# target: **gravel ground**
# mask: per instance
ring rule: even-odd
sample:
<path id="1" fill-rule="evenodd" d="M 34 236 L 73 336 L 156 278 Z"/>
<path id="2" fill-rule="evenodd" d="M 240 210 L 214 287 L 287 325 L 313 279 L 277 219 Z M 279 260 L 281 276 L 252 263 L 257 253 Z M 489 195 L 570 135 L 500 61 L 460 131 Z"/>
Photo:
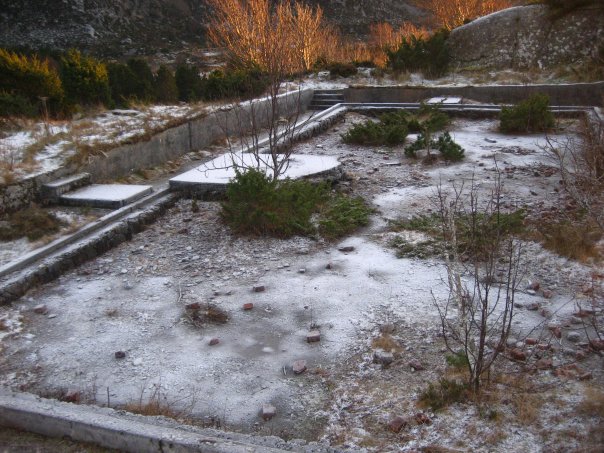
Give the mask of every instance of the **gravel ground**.
<path id="1" fill-rule="evenodd" d="M 235 237 L 220 221 L 218 203 L 199 202 L 199 212 L 192 212 L 190 200 L 183 200 L 143 233 L 54 282 L 32 291 L 26 298 L 0 311 L 8 326 L 2 339 L 2 382 L 12 387 L 64 397 L 75 394 L 79 400 L 119 406 L 155 398 L 195 423 L 287 438 L 323 439 L 333 444 L 376 451 L 403 451 L 438 446 L 463 451 L 569 451 L 594 445 L 600 418 L 577 411 L 586 389 L 603 385 L 602 358 L 590 353 L 578 366 L 592 372 L 592 380 L 580 383 L 570 371 L 566 377 L 503 360 L 496 369 L 525 377 L 523 382 L 497 381 L 492 394 L 538 395 L 533 417 L 520 415 L 527 411 L 516 399 L 493 396 L 491 402 L 499 415 L 491 420 L 482 413 L 481 405 L 460 404 L 437 414 L 417 408 L 417 396 L 426 384 L 449 372 L 432 298 L 446 299 L 445 271 L 439 259 L 397 259 L 388 244 L 392 237 L 387 220 L 429 212 L 435 187 L 475 181 L 481 196 L 489 194 L 498 168 L 504 176 L 506 202 L 511 207 L 524 207 L 535 219 L 563 202 L 558 180 L 541 148 L 542 136 L 509 137 L 496 132 L 496 122 L 457 120 L 452 124 L 453 137 L 466 148 L 466 159 L 461 164 L 428 166 L 404 158 L 401 148 L 365 148 L 342 144 L 340 134 L 363 117 L 349 113 L 344 123 L 294 149 L 296 153 L 330 154 L 339 157 L 348 178 L 339 185 L 351 194 L 360 195 L 376 207 L 370 226 L 339 243 L 298 237 L 286 240 Z M 588 300 L 584 293 L 597 266 L 572 262 L 544 250 L 536 243 L 527 243 L 525 282 L 516 300 L 521 308 L 538 303 L 542 311 L 519 308 L 513 331 L 519 339 L 537 325 L 541 341 L 554 346 L 540 355 L 553 360 L 557 369 L 574 362 L 585 338 L 580 324 L 572 324 L 575 303 Z M 229 315 L 228 323 L 196 326 L 187 315 L 186 304 L 219 307 Z M 372 358 L 385 333 L 392 341 L 395 362 L 385 369 Z M 412 417 L 406 428 L 395 434 L 386 426 L 393 416 Z M 263 404 L 274 404 L 278 414 L 267 423 L 258 415 Z M 298 376 L 291 371 L 294 360 L 306 360 L 308 371 Z M 320 343 L 306 343 L 306 334 L 317 326 L 322 336 Z M 563 338 L 553 341 L 547 324 L 561 325 Z M 579 345 L 566 339 L 571 331 L 580 334 Z M 42 303 L 46 307 L 42 315 L 32 309 Z M 254 303 L 253 310 L 243 311 L 243 303 Z M 342 245 L 355 247 L 351 252 L 338 251 Z M 125 351 L 125 359 L 115 359 L 116 351 Z M 538 280 L 540 290 L 527 289 Z M 264 286 L 266 291 L 254 292 L 256 286 Z M 431 423 L 421 424 L 422 413 Z"/>

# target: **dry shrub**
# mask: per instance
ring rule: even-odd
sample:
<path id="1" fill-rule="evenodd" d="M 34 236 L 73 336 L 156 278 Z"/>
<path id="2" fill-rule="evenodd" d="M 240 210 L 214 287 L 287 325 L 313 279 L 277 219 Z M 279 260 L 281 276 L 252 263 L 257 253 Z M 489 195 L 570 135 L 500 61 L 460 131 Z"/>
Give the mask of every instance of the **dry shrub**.
<path id="1" fill-rule="evenodd" d="M 587 416 L 594 417 L 598 417 L 604 419 L 604 391 L 594 387 L 590 386 L 585 389 L 585 395 L 583 399 L 578 408 L 579 413 Z"/>
<path id="2" fill-rule="evenodd" d="M 529 393 L 518 393 L 513 396 L 512 403 L 517 420 L 523 425 L 531 425 L 538 420 L 543 400 L 537 395 Z"/>
<path id="3" fill-rule="evenodd" d="M 220 324 L 226 324 L 229 320 L 229 316 L 225 311 L 215 305 L 209 304 L 203 306 L 199 304 L 193 304 L 186 308 L 186 316 L 195 326 L 200 327 L 207 323 Z"/>
<path id="4" fill-rule="evenodd" d="M 123 409 L 129 412 L 146 416 L 163 416 L 175 419 L 179 419 L 187 414 L 187 412 L 190 412 L 190 408 L 179 410 L 175 409 L 175 403 L 168 402 L 167 397 L 161 393 L 161 384 L 153 386 L 153 391 L 147 400 L 144 400 L 144 390 L 142 390 L 138 401 L 132 401 L 126 404 Z"/>
<path id="5" fill-rule="evenodd" d="M 416 0 L 416 4 L 421 8 L 428 10 L 433 14 L 435 25 L 450 30 L 479 17 L 510 7 L 514 5 L 514 1 L 510 0 Z"/>
<path id="6" fill-rule="evenodd" d="M 385 351 L 392 352 L 400 352 L 402 349 L 399 343 L 387 333 L 384 333 L 377 337 L 372 340 L 372 348 L 377 349 L 381 349 Z"/>
<path id="7" fill-rule="evenodd" d="M 370 25 L 369 46 L 370 58 L 377 67 L 385 67 L 388 59 L 386 50 L 393 50 L 399 47 L 404 40 L 412 37 L 419 38 L 426 38 L 430 35 L 427 29 L 423 27 L 418 27 L 412 23 L 408 22 L 404 22 L 398 29 L 393 28 L 389 23 L 383 22 Z"/>

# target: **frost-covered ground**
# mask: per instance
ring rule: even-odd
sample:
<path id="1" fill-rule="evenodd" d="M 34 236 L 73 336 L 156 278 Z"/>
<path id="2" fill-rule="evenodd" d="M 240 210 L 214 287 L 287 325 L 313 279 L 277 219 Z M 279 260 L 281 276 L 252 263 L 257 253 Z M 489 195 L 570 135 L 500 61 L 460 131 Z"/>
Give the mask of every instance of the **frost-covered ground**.
<path id="1" fill-rule="evenodd" d="M 592 373 L 590 380 L 579 381 L 572 369 L 559 378 L 553 369 L 535 370 L 535 356 L 525 365 L 502 358 L 496 367 L 498 375 L 480 403 L 457 404 L 437 413 L 417 407 L 418 395 L 429 383 L 453 372 L 446 367 L 445 351 L 433 302 L 447 297 L 444 268 L 440 259 L 398 259 L 388 244 L 393 235 L 386 220 L 429 212 L 437 184 L 447 187 L 475 180 L 483 197 L 493 188 L 497 166 L 504 175 L 504 197 L 509 207 L 525 207 L 532 217 L 564 202 L 558 179 L 542 149 L 544 138 L 541 134 L 519 137 L 498 134 L 496 121 L 455 120 L 450 132 L 467 151 L 463 163 L 426 165 L 404 157 L 402 148 L 367 148 L 342 144 L 340 135 L 363 117 L 349 113 L 344 123 L 295 148 L 294 152 L 335 156 L 342 162 L 347 175 L 341 189 L 363 197 L 376 207 L 370 226 L 337 244 L 297 237 L 287 240 L 235 237 L 220 221 L 217 203 L 199 202 L 200 212 L 191 211 L 191 200 L 182 200 L 145 232 L 54 282 L 37 289 L 10 307 L 0 307 L 7 335 L 2 338 L 1 381 L 11 387 L 52 395 L 79 392 L 82 400 L 117 406 L 158 396 L 164 404 L 185 411 L 188 417 L 229 429 L 294 438 L 318 439 L 346 448 L 374 451 L 410 451 L 415 449 L 518 452 L 599 451 L 602 419 L 580 411 L 581 400 L 603 384 L 602 358 L 586 351 L 584 326 L 572 317 L 578 303 L 586 303 L 585 286 L 591 282 L 591 273 L 603 269 L 573 262 L 543 250 L 539 244 L 526 243 L 524 280 L 518 295 L 514 334 L 521 347 L 550 359 L 558 371 L 569 363 Z M 186 304 L 216 305 L 230 316 L 227 324 L 194 325 L 186 314 Z M 373 353 L 386 332 L 394 342 L 395 363 L 386 368 L 373 362 Z M 277 407 L 277 415 L 267 423 L 258 416 L 263 403 Z M 396 434 L 387 425 L 397 415 L 409 422 Z M 293 374 L 292 363 L 306 359 L 308 370 L 301 375 Z M 310 328 L 320 329 L 321 342 L 306 343 Z M 538 345 L 524 345 L 525 333 L 536 327 L 531 333 Z M 555 338 L 548 327 L 561 327 L 561 338 Z M 529 283 L 540 282 L 539 291 L 526 289 Z M 243 310 L 243 303 L 254 303 L 252 311 Z M 125 359 L 116 359 L 116 351 L 125 351 Z M 579 335 L 579 341 L 568 341 L 571 333 Z M 568 124 L 564 133 L 572 134 L 572 124 Z M 264 292 L 252 291 L 261 284 Z M 528 310 L 537 303 L 541 310 Z"/>

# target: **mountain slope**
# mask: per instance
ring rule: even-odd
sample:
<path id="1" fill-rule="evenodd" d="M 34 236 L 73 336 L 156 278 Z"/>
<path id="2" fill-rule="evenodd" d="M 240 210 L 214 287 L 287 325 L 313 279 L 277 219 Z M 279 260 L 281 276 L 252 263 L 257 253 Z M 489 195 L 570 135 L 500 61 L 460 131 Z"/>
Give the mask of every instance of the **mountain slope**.
<path id="1" fill-rule="evenodd" d="M 0 15 L 0 46 L 59 49 L 74 47 L 85 49 L 102 56 L 116 56 L 153 53 L 163 49 L 176 49 L 184 44 L 203 44 L 205 27 L 211 12 L 205 0 L 4 0 Z M 408 1 L 386 0 L 309 0 L 310 4 L 320 4 L 324 9 L 327 17 L 342 28 L 344 32 L 358 35 L 366 33 L 370 23 L 387 20 L 395 24 L 408 20 L 419 22 L 425 14 Z"/>

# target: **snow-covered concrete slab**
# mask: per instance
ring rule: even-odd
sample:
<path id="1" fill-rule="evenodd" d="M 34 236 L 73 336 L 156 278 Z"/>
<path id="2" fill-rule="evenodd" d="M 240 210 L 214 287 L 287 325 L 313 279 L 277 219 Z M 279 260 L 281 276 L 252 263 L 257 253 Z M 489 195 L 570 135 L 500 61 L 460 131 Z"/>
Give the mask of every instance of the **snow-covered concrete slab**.
<path id="1" fill-rule="evenodd" d="M 213 191 L 224 191 L 226 186 L 236 175 L 235 168 L 256 168 L 270 174 L 270 167 L 271 155 L 261 153 L 259 161 L 250 153 L 228 153 L 220 156 L 215 159 L 189 171 L 170 179 L 170 188 L 176 190 Z M 320 155 L 292 155 L 286 169 L 280 177 L 280 179 L 290 178 L 295 179 L 326 174 L 337 171 L 341 165 L 336 157 Z"/>
<path id="2" fill-rule="evenodd" d="M 429 104 L 448 104 L 446 105 L 461 104 L 462 102 L 462 98 L 460 97 L 434 97 L 429 99 L 424 103 Z"/>
<path id="3" fill-rule="evenodd" d="M 152 186 L 148 185 L 99 184 L 86 187 L 64 195 L 60 197 L 60 203 L 72 206 L 87 206 L 103 208 L 116 209 L 131 203 L 153 192 Z"/>

